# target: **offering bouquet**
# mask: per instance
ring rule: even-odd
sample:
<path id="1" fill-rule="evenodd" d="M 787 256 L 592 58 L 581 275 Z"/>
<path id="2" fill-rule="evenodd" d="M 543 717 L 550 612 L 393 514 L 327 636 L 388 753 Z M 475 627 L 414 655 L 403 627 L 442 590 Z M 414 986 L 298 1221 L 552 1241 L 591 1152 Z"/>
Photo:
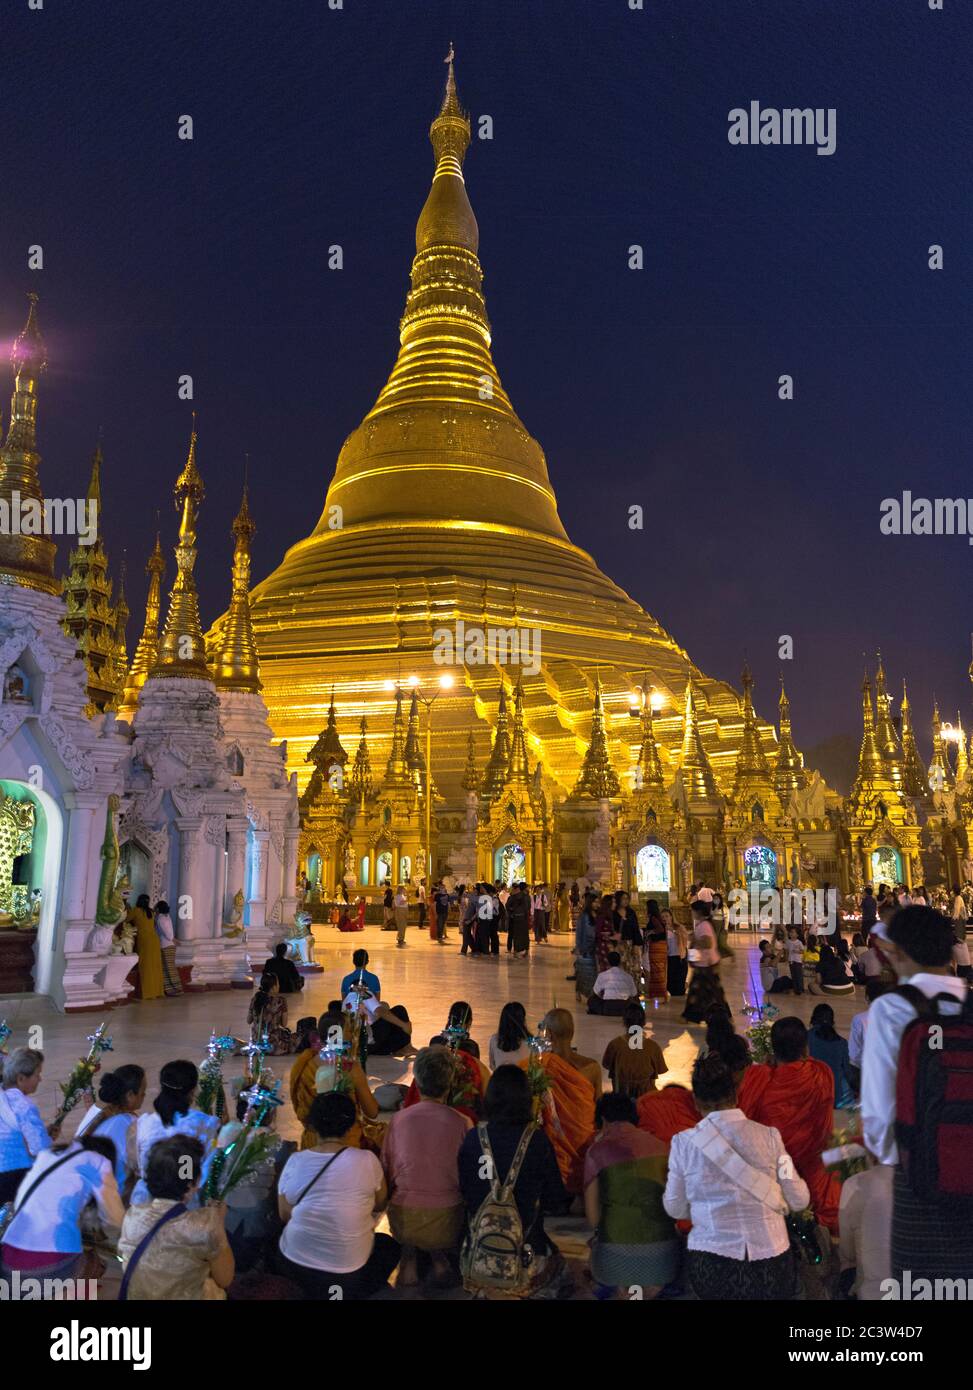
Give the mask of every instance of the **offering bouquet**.
<path id="1" fill-rule="evenodd" d="M 259 1039 L 252 1037 L 250 1042 L 240 1048 L 240 1053 L 247 1057 L 247 1074 L 252 1084 L 256 1085 L 259 1081 L 263 1067 L 263 1058 L 274 1050 L 266 1032 Z"/>
<path id="2" fill-rule="evenodd" d="M 222 1065 L 224 1054 L 234 1050 L 238 1045 L 238 1040 L 230 1035 L 217 1035 L 214 1030 L 207 1045 L 207 1056 L 199 1068 L 200 1080 L 195 1107 L 204 1113 L 225 1119 L 227 1110 Z"/>
<path id="3" fill-rule="evenodd" d="M 745 1033 L 750 1045 L 754 1063 L 769 1063 L 773 1056 L 770 1038 L 772 1021 L 778 1016 L 780 1011 L 772 1004 L 751 1005 L 745 998 L 744 1006 L 741 1011 L 752 1023 Z"/>
<path id="4" fill-rule="evenodd" d="M 354 1051 L 351 1042 L 343 1040 L 339 1042 L 330 1042 L 321 1048 L 319 1054 L 322 1064 L 317 1070 L 315 1077 L 315 1086 L 319 1094 L 333 1091 L 354 1096 L 354 1086 L 351 1072 L 354 1061 Z"/>
<path id="5" fill-rule="evenodd" d="M 829 1148 L 821 1155 L 824 1165 L 835 1172 L 842 1184 L 855 1174 L 866 1170 L 869 1166 L 867 1151 L 862 1147 L 860 1133 L 854 1128 L 840 1128 L 833 1131 Z"/>
<path id="6" fill-rule="evenodd" d="M 542 1026 L 539 1026 L 537 1034 L 527 1036 L 529 1053 L 527 1073 L 532 1100 L 532 1111 L 535 1122 L 540 1122 L 545 1114 L 555 1129 L 560 1128 L 549 1077 L 546 1071 L 540 1064 L 540 1057 L 551 1050 L 551 1044 Z"/>
<path id="7" fill-rule="evenodd" d="M 246 1181 L 254 1178 L 260 1168 L 273 1159 L 280 1141 L 271 1130 L 263 1128 L 265 1121 L 272 1110 L 283 1103 L 279 1081 L 274 1081 L 271 1087 L 258 1082 L 242 1093 L 242 1098 L 247 1101 L 248 1106 L 241 1129 L 230 1143 L 216 1151 L 210 1163 L 208 1174 L 201 1193 L 201 1204 L 210 1201 L 223 1201 L 232 1190 Z"/>
<path id="8" fill-rule="evenodd" d="M 61 1125 L 66 1117 L 91 1090 L 93 1079 L 100 1067 L 100 1056 L 103 1051 L 112 1050 L 112 1038 L 106 1034 L 106 1024 L 102 1023 L 94 1033 L 86 1038 L 90 1046 L 86 1055 L 79 1060 L 67 1081 L 61 1084 L 63 1099 L 52 1126 L 57 1127 Z"/>
<path id="9" fill-rule="evenodd" d="M 0 1021 L 0 1056 L 6 1055 L 6 1042 L 12 1031 L 5 1018 Z"/>

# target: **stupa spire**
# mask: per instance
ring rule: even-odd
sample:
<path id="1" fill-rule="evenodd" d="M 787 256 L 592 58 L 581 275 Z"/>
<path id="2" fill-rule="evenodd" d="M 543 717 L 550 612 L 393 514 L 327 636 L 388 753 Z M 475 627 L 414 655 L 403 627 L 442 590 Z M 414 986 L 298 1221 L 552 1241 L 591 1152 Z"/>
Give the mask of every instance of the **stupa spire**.
<path id="1" fill-rule="evenodd" d="M 483 272 L 478 257 L 479 231 L 466 189 L 463 166 L 471 135 L 470 120 L 459 98 L 451 48 L 444 96 L 429 131 L 435 162 L 430 190 L 418 218 L 410 288 L 400 326 L 400 350 L 388 380 L 362 424 L 345 441 L 314 540 L 333 539 L 333 506 L 342 506 L 343 529 L 388 520 L 389 500 L 384 475 L 394 470 L 409 498 L 408 514 L 423 523 L 458 527 L 473 520 L 486 531 L 531 530 L 566 542 L 543 452 L 515 414 L 492 358 L 490 324 L 482 291 Z"/>
<path id="2" fill-rule="evenodd" d="M 965 735 L 959 712 L 957 712 L 957 750 L 955 775 L 957 783 L 967 781 L 969 774 L 969 766 Z"/>
<path id="3" fill-rule="evenodd" d="M 413 689 L 410 705 L 404 752 L 405 762 L 412 780 L 420 794 L 425 793 L 425 763 L 420 746 L 419 729 L 419 699 L 417 690 Z"/>
<path id="4" fill-rule="evenodd" d="M 363 715 L 360 722 L 360 738 L 351 774 L 350 780 L 353 796 L 361 804 L 372 795 L 373 782 L 367 738 L 367 719 Z"/>
<path id="5" fill-rule="evenodd" d="M 249 598 L 252 542 L 256 529 L 248 507 L 248 489 L 245 483 L 240 508 L 231 529 L 234 540 L 231 601 L 223 627 L 221 640 L 214 662 L 214 682 L 219 689 L 258 693 L 261 688 L 257 650 L 252 627 Z"/>
<path id="6" fill-rule="evenodd" d="M 658 743 L 655 736 L 652 704 L 650 696 L 647 692 L 642 705 L 640 731 L 640 748 L 636 766 L 635 789 L 636 794 L 643 797 L 647 794 L 665 797 L 666 792 L 663 768 Z M 648 676 L 643 689 L 649 691 Z"/>
<path id="7" fill-rule="evenodd" d="M 880 651 L 877 655 L 876 686 L 876 719 L 875 730 L 878 747 L 888 772 L 897 786 L 901 786 L 903 781 L 901 749 L 891 716 L 890 701 L 886 686 L 886 679 Z"/>
<path id="8" fill-rule="evenodd" d="M 85 664 L 88 701 L 84 710 L 89 716 L 118 707 L 124 685 L 126 663 L 124 649 L 119 652 L 118 637 L 119 619 L 127 620 L 128 609 L 123 597 L 112 606 L 112 585 L 108 572 L 108 561 L 99 526 L 92 543 L 71 548 L 68 558 L 69 569 L 60 584 L 67 611 L 61 625 L 65 633 L 75 641 L 77 656 Z M 90 477 L 85 500 L 93 509 L 88 515 L 101 518 L 101 470 L 103 462 L 102 448 L 99 441 L 92 456 Z"/>
<path id="9" fill-rule="evenodd" d="M 485 795 L 492 799 L 498 796 L 503 786 L 510 757 L 510 741 L 505 687 L 501 681 L 498 704 L 497 721 L 491 754 L 483 781 L 483 790 Z"/>
<path id="10" fill-rule="evenodd" d="M 523 696 L 522 683 L 518 681 L 514 699 L 515 711 L 513 729 L 510 746 L 510 754 L 506 771 L 506 780 L 507 784 L 526 785 L 530 782 L 530 772 L 523 713 Z"/>
<path id="11" fill-rule="evenodd" d="M 804 788 L 807 779 L 802 756 L 793 742 L 791 727 L 790 707 L 784 686 L 783 677 L 781 677 L 781 691 L 779 699 L 779 738 L 777 755 L 774 765 L 774 788 L 784 807 L 788 806 L 790 795 L 794 792 Z"/>
<path id="12" fill-rule="evenodd" d="M 596 677 L 590 738 L 579 777 L 573 792 L 574 796 L 587 796 L 600 799 L 618 795 L 620 788 L 618 777 L 611 765 L 605 726 L 600 679 Z"/>
<path id="13" fill-rule="evenodd" d="M 862 706 L 863 736 L 859 755 L 858 778 L 859 782 L 881 778 L 884 771 L 883 761 L 876 737 L 871 681 L 866 673 L 862 687 Z"/>
<path id="14" fill-rule="evenodd" d="M 158 657 L 159 634 L 158 630 L 161 602 L 161 583 L 165 568 L 160 536 L 157 531 L 155 546 L 144 569 L 149 579 L 144 625 L 127 678 L 119 712 L 122 718 L 131 720 L 137 706 L 138 695 Z"/>
<path id="15" fill-rule="evenodd" d="M 901 742 L 902 752 L 903 788 L 906 795 L 915 798 L 926 797 L 928 793 L 928 775 L 918 751 L 912 721 L 911 708 L 908 698 L 906 685 L 903 680 L 903 693 L 900 708 Z"/>
<path id="16" fill-rule="evenodd" d="M 10 359 L 15 374 L 7 439 L 0 451 L 0 518 L 4 518 L 4 525 L 0 527 L 0 577 L 24 587 L 54 594 L 60 587 L 54 576 L 55 543 L 42 529 L 44 502 L 39 476 L 40 457 L 37 446 L 36 429 L 39 379 L 46 367 L 46 352 L 37 321 L 38 294 L 30 292 L 27 322 L 15 340 Z"/>
<path id="17" fill-rule="evenodd" d="M 743 698 L 743 731 L 735 770 L 734 797 L 739 796 L 745 790 L 757 790 L 758 783 L 769 789 L 771 785 L 771 773 L 758 733 L 752 698 L 753 680 L 749 665 L 745 664 L 742 674 Z"/>
<path id="18" fill-rule="evenodd" d="M 468 734 L 467 749 L 467 760 L 461 785 L 466 792 L 478 793 L 480 785 L 480 776 L 476 759 L 476 741 L 472 728 Z"/>
<path id="19" fill-rule="evenodd" d="M 698 801 L 716 802 L 720 797 L 714 774 L 703 744 L 699 728 L 692 679 L 686 685 L 683 741 L 679 767 L 680 779 L 685 797 L 689 802 Z"/>
<path id="20" fill-rule="evenodd" d="M 934 696 L 934 703 L 932 727 L 932 741 L 933 749 L 928 778 L 929 785 L 935 792 L 951 788 L 953 784 L 953 776 L 946 753 L 942 733 L 942 723 L 937 701 Z"/>
<path id="21" fill-rule="evenodd" d="M 159 645 L 158 660 L 151 673 L 152 677 L 176 677 L 210 680 L 201 626 L 197 592 L 193 575 L 197 552 L 197 529 L 199 508 L 206 492 L 196 462 L 197 434 L 194 414 L 187 461 L 174 486 L 175 505 L 180 514 L 178 537 L 175 549 L 177 573 L 170 595 L 168 612 Z"/>
<path id="22" fill-rule="evenodd" d="M 405 747 L 402 705 L 402 687 L 397 685 L 395 693 L 395 712 L 393 722 L 392 743 L 386 768 L 384 784 L 389 787 L 408 785 L 411 780 L 405 757 Z"/>

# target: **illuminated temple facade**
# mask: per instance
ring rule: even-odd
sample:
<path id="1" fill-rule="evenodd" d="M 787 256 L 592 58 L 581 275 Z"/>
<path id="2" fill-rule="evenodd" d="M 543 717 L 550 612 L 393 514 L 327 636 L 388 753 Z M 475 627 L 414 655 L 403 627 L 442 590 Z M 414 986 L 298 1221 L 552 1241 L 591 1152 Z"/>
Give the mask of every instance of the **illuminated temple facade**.
<path id="1" fill-rule="evenodd" d="M 459 104 L 451 62 L 444 101 L 431 127 L 435 175 L 421 214 L 397 360 L 373 407 L 344 443 L 317 527 L 251 590 L 250 551 L 254 528 L 245 494 L 232 529 L 231 603 L 204 635 L 193 576 L 204 492 L 195 429 L 174 490 L 179 525 L 170 588 L 160 538 L 146 560 L 148 590 L 140 638 L 127 659 L 125 595 L 114 592 L 103 542 L 61 553 L 48 534 L 0 526 L 0 993 L 36 989 L 65 1009 L 102 1009 L 128 1000 L 134 955 L 115 929 L 124 912 L 123 889 L 169 900 L 177 927 L 177 963 L 189 988 L 243 987 L 276 942 L 291 937 L 302 892 L 321 903 L 342 888 L 376 902 L 388 886 L 441 877 L 590 883 L 683 902 L 691 884 L 860 888 L 869 880 L 940 886 L 973 880 L 973 788 L 965 734 L 934 715 L 931 763 L 921 757 L 906 692 L 894 717 L 881 658 L 862 686 L 862 741 L 854 784 L 843 798 L 806 767 L 792 735 L 788 696 L 781 685 L 775 725 L 757 716 L 751 672 L 744 668 L 739 689 L 706 676 L 661 625 L 620 589 L 564 533 L 543 451 L 516 414 L 493 363 L 474 218 L 462 176 L 471 123 Z M 44 507 L 36 426 L 45 353 L 33 296 L 27 323 L 13 345 L 14 392 L 0 459 L 0 510 Z M 101 449 L 93 462 L 87 498 L 101 501 Z"/>

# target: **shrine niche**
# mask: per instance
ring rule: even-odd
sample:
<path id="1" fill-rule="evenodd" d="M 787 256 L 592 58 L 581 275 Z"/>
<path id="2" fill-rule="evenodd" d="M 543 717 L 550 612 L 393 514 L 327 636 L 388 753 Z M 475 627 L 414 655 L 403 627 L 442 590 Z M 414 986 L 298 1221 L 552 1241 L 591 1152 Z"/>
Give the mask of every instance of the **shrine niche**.
<path id="1" fill-rule="evenodd" d="M 663 845 L 656 843 L 650 843 L 643 846 L 636 855 L 636 888 L 640 896 L 649 897 L 664 895 L 668 897 L 671 888 L 672 878 L 671 858 L 669 853 Z"/>
<path id="2" fill-rule="evenodd" d="M 43 810 L 26 785 L 10 782 L 0 782 L 0 993 L 20 993 L 33 991 L 34 953 L 43 902 L 43 883 L 46 824 Z"/>

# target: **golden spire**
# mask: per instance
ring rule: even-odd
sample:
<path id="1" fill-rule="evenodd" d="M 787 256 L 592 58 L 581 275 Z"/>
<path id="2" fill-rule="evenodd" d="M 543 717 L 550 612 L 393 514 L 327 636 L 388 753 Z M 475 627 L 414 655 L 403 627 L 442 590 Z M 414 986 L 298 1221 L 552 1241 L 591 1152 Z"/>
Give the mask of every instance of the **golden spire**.
<path id="1" fill-rule="evenodd" d="M 618 795 L 620 788 L 618 777 L 611 765 L 604 719 L 600 679 L 596 678 L 590 739 L 579 777 L 573 792 L 573 796 L 587 796 L 600 799 Z"/>
<path id="2" fill-rule="evenodd" d="M 929 786 L 936 792 L 951 788 L 953 784 L 953 776 L 945 750 L 942 734 L 942 724 L 937 702 L 934 697 L 933 724 L 933 752 L 928 777 Z"/>
<path id="3" fill-rule="evenodd" d="M 483 793 L 492 800 L 496 798 L 502 790 L 510 757 L 510 740 L 508 726 L 507 701 L 504 684 L 501 680 L 499 695 L 496 729 L 491 754 L 483 781 Z"/>
<path id="4" fill-rule="evenodd" d="M 390 513 L 387 479 L 394 472 L 409 500 L 408 514 L 427 525 L 465 520 L 498 530 L 506 525 L 566 541 L 542 449 L 526 431 L 505 392 L 491 354 L 491 331 L 482 289 L 483 272 L 478 259 L 478 229 L 464 182 L 463 161 L 470 142 L 471 124 L 458 99 L 453 61 L 449 59 L 444 101 L 428 132 L 436 158 L 431 187 L 418 219 L 410 289 L 400 327 L 400 350 L 388 380 L 364 421 L 345 441 L 313 540 L 326 544 L 334 538 L 332 507 L 342 506 L 344 528 L 386 522 Z"/>
<path id="5" fill-rule="evenodd" d="M 417 690 L 413 689 L 411 698 L 404 752 L 405 762 L 412 779 L 419 793 L 424 795 L 425 785 L 425 762 L 420 748 L 419 731 L 419 700 Z"/>
<path id="6" fill-rule="evenodd" d="M 467 744 L 467 760 L 461 785 L 466 792 L 479 792 L 480 782 L 480 776 L 476 759 L 476 740 L 472 729 L 470 729 Z"/>
<path id="7" fill-rule="evenodd" d="M 306 809 L 318 804 L 326 789 L 334 796 L 344 795 L 343 770 L 348 756 L 341 743 L 338 732 L 333 687 L 327 723 L 306 756 L 305 761 L 312 763 L 314 770 L 301 798 L 302 803 Z M 339 775 L 332 780 L 333 771 L 336 767 Z"/>
<path id="8" fill-rule="evenodd" d="M 234 552 L 232 566 L 232 597 L 222 631 L 220 646 L 214 660 L 214 682 L 219 689 L 258 693 L 261 688 L 257 650 L 252 628 L 249 597 L 252 540 L 256 530 L 248 505 L 248 489 L 245 483 L 240 509 L 233 523 L 231 533 L 234 538 Z"/>
<path id="9" fill-rule="evenodd" d="M 684 732 L 679 771 L 682 785 L 687 801 L 719 801 L 719 793 L 713 772 L 699 731 L 692 679 L 687 680 L 685 700 Z"/>
<path id="10" fill-rule="evenodd" d="M 918 751 L 911 716 L 911 707 L 908 700 L 906 685 L 903 680 L 903 693 L 900 708 L 903 785 L 903 789 L 906 795 L 915 798 L 923 798 L 929 795 L 928 776 Z"/>
<path id="11" fill-rule="evenodd" d="M 14 343 L 10 358 L 14 371 L 14 389 L 11 402 L 11 414 L 6 442 L 0 450 L 0 515 L 5 523 L 0 529 L 0 580 L 52 594 L 58 593 L 59 585 L 54 576 L 55 542 L 43 533 L 44 499 L 39 478 L 40 455 L 37 449 L 36 424 L 39 379 L 46 366 L 46 353 L 36 317 L 37 293 L 29 293 L 30 306 L 26 324 Z"/>
<path id="12" fill-rule="evenodd" d="M 96 533 L 92 543 L 71 548 L 68 559 L 69 567 L 60 584 L 66 610 L 61 628 L 75 641 L 77 657 L 85 664 L 88 701 L 84 710 L 90 717 L 100 712 L 117 709 L 124 688 L 127 659 L 124 649 L 124 628 L 128 615 L 123 588 L 118 601 L 112 606 L 112 585 L 108 573 L 108 559 L 101 537 L 101 468 L 104 461 L 100 441 L 92 455 L 90 479 L 86 494 L 88 516 L 96 518 Z"/>
<path id="13" fill-rule="evenodd" d="M 771 790 L 772 784 L 770 768 L 759 738 L 752 701 L 753 679 L 749 666 L 745 664 L 742 674 L 743 696 L 743 730 L 737 758 L 733 796 L 737 798 Z"/>
<path id="14" fill-rule="evenodd" d="M 523 715 L 523 695 L 522 684 L 519 679 L 514 696 L 515 710 L 513 730 L 510 745 L 510 751 L 505 779 L 506 784 L 527 785 L 531 779 Z"/>
<path id="15" fill-rule="evenodd" d="M 115 710 L 119 708 L 126 680 L 128 667 L 127 646 L 127 625 L 130 614 L 125 592 L 125 584 L 127 576 L 127 552 L 123 551 L 119 572 L 119 586 L 115 609 L 115 623 L 113 635 L 112 680 L 114 696 L 110 708 Z"/>
<path id="16" fill-rule="evenodd" d="M 862 687 L 863 737 L 860 749 L 858 775 L 859 782 L 882 777 L 884 766 L 875 731 L 871 681 L 866 673 Z"/>
<path id="17" fill-rule="evenodd" d="M 361 803 L 371 796 L 373 788 L 373 781 L 367 739 L 367 718 L 363 715 L 360 722 L 360 740 L 356 753 L 350 779 L 351 786 L 355 799 Z"/>
<path id="18" fill-rule="evenodd" d="M 193 574 L 197 553 L 197 524 L 199 507 L 205 495 L 203 483 L 196 464 L 197 435 L 194 415 L 187 462 L 174 487 L 175 504 L 180 516 L 178 539 L 175 548 L 177 575 L 170 595 L 168 612 L 159 646 L 158 660 L 151 672 L 152 677 L 179 677 L 210 680 L 199 614 L 198 599 Z"/>
<path id="19" fill-rule="evenodd" d="M 955 776 L 957 783 L 968 781 L 969 767 L 965 736 L 959 712 L 957 712 L 957 751 Z"/>
<path id="20" fill-rule="evenodd" d="M 397 685 L 395 693 L 395 710 L 392 735 L 392 743 L 385 774 L 384 785 L 388 787 L 396 787 L 411 784 L 410 772 L 405 759 L 402 704 L 402 687 Z"/>
<path id="21" fill-rule="evenodd" d="M 666 793 L 663 768 L 658 745 L 654 732 L 653 713 L 649 689 L 648 675 L 643 688 L 646 694 L 642 707 L 640 734 L 641 738 L 635 783 L 636 796 L 646 797 L 646 794 L 664 797 Z"/>
<path id="22" fill-rule="evenodd" d="M 880 651 L 877 655 L 876 688 L 876 741 L 887 770 L 897 786 L 901 786 L 903 781 L 901 750 L 891 717 L 890 700 L 886 689 L 885 674 Z"/>
<path id="23" fill-rule="evenodd" d="M 794 744 L 792 737 L 789 700 L 785 691 L 783 679 L 781 675 L 781 692 L 779 702 L 779 739 L 777 755 L 774 765 L 774 788 L 784 807 L 788 805 L 791 793 L 805 787 L 807 779 L 802 756 Z"/>
<path id="24" fill-rule="evenodd" d="M 127 678 L 119 712 L 120 717 L 131 720 L 137 706 L 139 692 L 157 660 L 159 639 L 158 630 L 160 606 L 161 581 L 166 567 L 158 531 L 155 546 L 146 565 L 145 571 L 149 578 L 144 625 Z"/>

